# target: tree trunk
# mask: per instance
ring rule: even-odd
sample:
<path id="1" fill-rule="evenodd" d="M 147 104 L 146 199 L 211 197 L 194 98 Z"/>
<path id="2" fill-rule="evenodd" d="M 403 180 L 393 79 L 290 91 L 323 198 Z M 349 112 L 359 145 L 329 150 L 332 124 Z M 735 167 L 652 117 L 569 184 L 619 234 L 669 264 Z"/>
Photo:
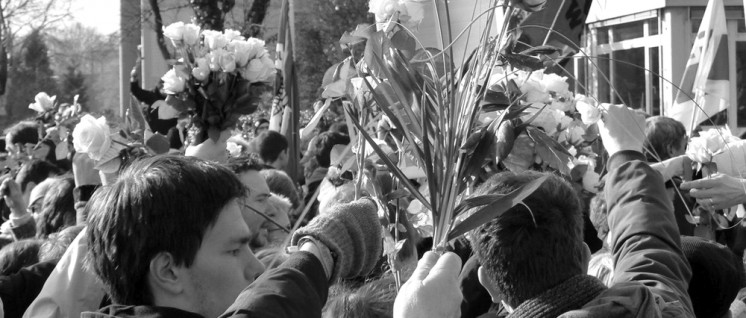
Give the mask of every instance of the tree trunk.
<path id="1" fill-rule="evenodd" d="M 235 4 L 235 0 L 191 0 L 190 2 L 195 14 L 195 17 L 201 29 L 206 29 L 222 31 L 224 27 L 224 17 L 225 13 L 230 12 Z"/>
<path id="2" fill-rule="evenodd" d="M 157 0 L 149 0 L 150 5 L 154 15 L 155 24 L 154 25 L 154 30 L 156 34 L 158 47 L 164 59 L 167 60 L 171 58 L 171 55 L 168 49 L 166 44 L 165 39 L 163 32 L 163 22 L 158 2 Z"/>
<path id="3" fill-rule="evenodd" d="M 249 10 L 246 11 L 245 26 L 243 32 L 244 36 L 249 37 L 261 37 L 262 33 L 262 27 L 263 21 L 266 15 L 267 10 L 270 4 L 270 0 L 254 0 Z"/>

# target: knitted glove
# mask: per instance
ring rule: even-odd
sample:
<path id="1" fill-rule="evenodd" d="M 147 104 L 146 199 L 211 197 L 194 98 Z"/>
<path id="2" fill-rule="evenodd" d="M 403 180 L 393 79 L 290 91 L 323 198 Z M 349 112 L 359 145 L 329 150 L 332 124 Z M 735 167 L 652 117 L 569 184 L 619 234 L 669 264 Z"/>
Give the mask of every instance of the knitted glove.
<path id="1" fill-rule="evenodd" d="M 349 278 L 363 276 L 371 272 L 382 254 L 382 231 L 377 212 L 377 206 L 371 199 L 361 199 L 350 203 L 335 206 L 326 214 L 317 216 L 306 226 L 297 230 L 293 235 L 292 244 L 296 246 L 303 237 L 310 236 L 324 244 L 333 254 L 335 258 L 334 267 L 330 281 L 335 281 L 339 278 Z"/>

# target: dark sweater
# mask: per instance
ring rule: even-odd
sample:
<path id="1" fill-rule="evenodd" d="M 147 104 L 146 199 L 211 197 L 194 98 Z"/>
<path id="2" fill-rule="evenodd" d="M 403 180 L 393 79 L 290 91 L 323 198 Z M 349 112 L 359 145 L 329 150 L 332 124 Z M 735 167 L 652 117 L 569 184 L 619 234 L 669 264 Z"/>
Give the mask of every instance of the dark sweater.
<path id="1" fill-rule="evenodd" d="M 147 108 L 144 114 L 149 126 L 154 133 L 157 132 L 165 136 L 169 134 L 169 129 L 177 125 L 177 119 L 162 120 L 158 118 L 158 110 L 152 108 L 155 103 L 160 100 L 165 100 L 166 96 L 157 91 L 148 91 L 144 90 L 140 87 L 138 82 L 131 82 L 130 93 L 139 101 L 147 105 Z"/>
<path id="2" fill-rule="evenodd" d="M 54 269 L 56 264 L 55 262 L 42 262 L 31 266 L 25 267 L 15 274 L 0 277 L 0 297 L 3 303 L 5 318 L 22 317 L 27 308 L 39 294 L 46 280 Z"/>

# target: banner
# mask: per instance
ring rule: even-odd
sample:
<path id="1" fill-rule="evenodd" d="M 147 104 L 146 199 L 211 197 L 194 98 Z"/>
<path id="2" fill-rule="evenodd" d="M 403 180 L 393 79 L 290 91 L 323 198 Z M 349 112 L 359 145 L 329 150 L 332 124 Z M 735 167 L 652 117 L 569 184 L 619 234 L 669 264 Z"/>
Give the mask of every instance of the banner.
<path id="1" fill-rule="evenodd" d="M 683 123 L 689 134 L 698 125 L 717 113 L 727 109 L 730 101 L 729 62 L 726 17 L 722 0 L 710 0 L 692 48 L 676 98 L 669 112 L 669 116 Z"/>

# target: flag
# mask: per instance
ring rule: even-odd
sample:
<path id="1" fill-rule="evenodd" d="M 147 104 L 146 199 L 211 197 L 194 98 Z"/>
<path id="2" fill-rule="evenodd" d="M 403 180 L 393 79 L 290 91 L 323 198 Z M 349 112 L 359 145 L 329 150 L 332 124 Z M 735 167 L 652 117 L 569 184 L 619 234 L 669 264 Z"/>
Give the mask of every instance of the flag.
<path id="1" fill-rule="evenodd" d="M 277 69 L 277 76 L 275 82 L 275 94 L 271 111 L 269 129 L 280 132 L 287 138 L 289 159 L 286 171 L 293 180 L 298 180 L 302 175 L 302 169 L 299 165 L 300 157 L 299 122 L 298 124 L 299 112 L 298 87 L 295 74 L 293 42 L 293 20 L 291 0 L 283 0 L 281 12 L 280 29 L 278 36 L 275 65 Z"/>
<path id="2" fill-rule="evenodd" d="M 683 123 L 689 134 L 697 126 L 715 114 L 728 108 L 730 96 L 728 41 L 727 32 L 726 17 L 722 0 L 710 0 L 707 7 L 691 51 L 678 92 L 669 112 L 669 116 Z"/>

